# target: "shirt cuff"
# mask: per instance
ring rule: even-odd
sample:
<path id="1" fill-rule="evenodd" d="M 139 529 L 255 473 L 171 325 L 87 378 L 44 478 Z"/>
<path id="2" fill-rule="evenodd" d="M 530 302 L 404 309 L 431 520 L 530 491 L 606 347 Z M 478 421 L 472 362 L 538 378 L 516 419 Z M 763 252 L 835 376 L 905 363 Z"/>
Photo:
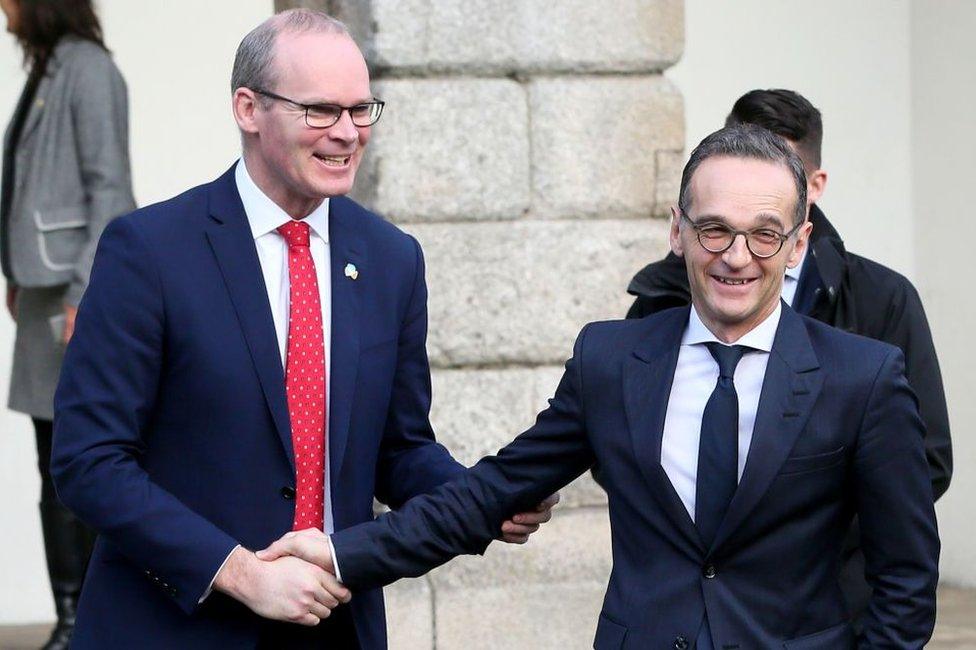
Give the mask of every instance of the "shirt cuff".
<path id="1" fill-rule="evenodd" d="M 328 536 L 327 539 L 329 547 L 333 562 L 334 574 L 337 580 L 341 583 L 343 582 L 342 579 L 338 560 L 333 543 L 330 536 Z"/>
<path id="2" fill-rule="evenodd" d="M 223 569 L 230 557 L 238 548 L 242 548 L 240 544 L 237 544 L 230 552 L 217 570 L 205 591 L 198 601 L 198 605 L 203 603 L 208 598 L 212 591 L 214 583 L 221 570 Z"/>

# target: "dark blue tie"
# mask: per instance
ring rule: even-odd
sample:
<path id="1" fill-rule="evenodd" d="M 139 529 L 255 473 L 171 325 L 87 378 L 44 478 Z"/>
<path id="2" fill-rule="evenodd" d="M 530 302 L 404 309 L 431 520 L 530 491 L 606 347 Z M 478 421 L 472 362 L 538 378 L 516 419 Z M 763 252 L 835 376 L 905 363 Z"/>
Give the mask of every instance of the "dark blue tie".
<path id="1" fill-rule="evenodd" d="M 738 463 L 738 400 L 733 381 L 735 368 L 742 357 L 750 348 L 743 346 L 728 346 L 715 342 L 705 344 L 719 365 L 719 379 L 703 411 L 699 449 L 696 494 L 695 521 L 706 547 L 710 547 L 737 487 Z"/>

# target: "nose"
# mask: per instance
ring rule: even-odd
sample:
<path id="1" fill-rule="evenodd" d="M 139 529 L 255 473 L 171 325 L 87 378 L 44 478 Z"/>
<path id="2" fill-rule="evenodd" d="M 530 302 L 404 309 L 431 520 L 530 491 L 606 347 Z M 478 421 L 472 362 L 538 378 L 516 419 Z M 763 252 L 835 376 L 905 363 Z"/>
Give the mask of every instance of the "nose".
<path id="1" fill-rule="evenodd" d="M 732 244 L 722 255 L 723 260 L 730 268 L 737 269 L 745 268 L 752 260 L 752 255 L 748 248 L 745 235 L 737 234 L 734 238 Z"/>
<path id="2" fill-rule="evenodd" d="M 359 135 L 358 128 L 353 124 L 351 116 L 348 110 L 343 110 L 338 120 L 333 126 L 328 129 L 328 134 L 330 138 L 338 140 L 348 144 L 357 140 Z"/>

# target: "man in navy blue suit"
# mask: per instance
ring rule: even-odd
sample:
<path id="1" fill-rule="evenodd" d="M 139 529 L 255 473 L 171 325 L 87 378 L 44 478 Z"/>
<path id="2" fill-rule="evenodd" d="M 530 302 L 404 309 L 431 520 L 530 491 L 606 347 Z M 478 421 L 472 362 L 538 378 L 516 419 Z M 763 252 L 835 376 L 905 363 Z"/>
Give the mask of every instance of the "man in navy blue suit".
<path id="1" fill-rule="evenodd" d="M 234 115 L 242 135 L 244 157 L 218 180 L 114 221 L 102 237 L 57 392 L 52 472 L 62 501 L 99 532 L 79 608 L 73 648 L 386 648 L 382 591 L 361 590 L 349 604 L 350 593 L 321 568 L 294 557 L 262 562 L 253 554 L 290 530 L 309 528 L 330 532 L 372 519 L 373 496 L 395 508 L 464 471 L 436 441 L 429 423 L 430 381 L 426 349 L 427 309 L 422 252 L 415 240 L 343 196 L 348 192 L 383 103 L 371 95 L 366 63 L 343 25 L 319 12 L 293 9 L 268 20 L 241 41 L 232 78 Z M 521 542 L 548 516 L 551 499 L 501 531 L 505 541 Z"/>
<path id="2" fill-rule="evenodd" d="M 608 492 L 614 564 L 593 645 L 600 650 L 660 648 L 739 649 L 923 648 L 934 627 L 939 544 L 918 408 L 903 373 L 903 354 L 893 346 L 849 334 L 797 314 L 780 299 L 784 270 L 801 259 L 811 228 L 804 219 L 806 182 L 801 162 L 784 139 L 756 126 L 735 126 L 711 134 L 694 150 L 683 172 L 678 205 L 672 210 L 671 247 L 686 263 L 693 303 L 637 320 L 592 323 L 582 330 L 555 395 L 534 426 L 460 478 L 376 521 L 337 532 L 326 542 L 321 534 L 295 533 L 258 554 L 269 559 L 293 554 L 332 570 L 354 592 L 425 572 L 457 554 L 482 552 L 508 515 L 594 467 Z M 853 632 L 838 580 L 844 534 L 855 514 L 859 517 L 872 595 L 860 637 Z"/>

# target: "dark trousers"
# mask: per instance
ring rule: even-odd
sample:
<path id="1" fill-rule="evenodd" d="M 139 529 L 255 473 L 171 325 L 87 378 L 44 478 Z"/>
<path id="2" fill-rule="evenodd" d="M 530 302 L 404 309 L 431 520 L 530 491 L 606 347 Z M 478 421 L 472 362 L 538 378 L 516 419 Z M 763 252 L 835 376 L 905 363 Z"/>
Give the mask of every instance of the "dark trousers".
<path id="1" fill-rule="evenodd" d="M 339 606 L 333 611 L 332 615 L 314 627 L 268 621 L 264 628 L 258 646 L 258 650 L 356 650 L 360 648 L 351 614 L 348 606 Z"/>
<path id="2" fill-rule="evenodd" d="M 35 428 L 39 472 L 41 479 L 41 496 L 39 505 L 47 564 L 57 617 L 57 623 L 44 650 L 62 650 L 68 648 L 75 621 L 77 604 L 95 537 L 94 533 L 71 513 L 58 499 L 51 477 L 50 462 L 53 432 L 53 424 L 50 420 L 36 419 L 32 420 Z"/>
<path id="3" fill-rule="evenodd" d="M 38 458 L 38 468 L 41 479 L 41 503 L 59 503 L 53 484 L 50 472 L 50 463 L 53 433 L 53 421 L 34 418 L 32 419 L 35 430 L 36 445 Z"/>

